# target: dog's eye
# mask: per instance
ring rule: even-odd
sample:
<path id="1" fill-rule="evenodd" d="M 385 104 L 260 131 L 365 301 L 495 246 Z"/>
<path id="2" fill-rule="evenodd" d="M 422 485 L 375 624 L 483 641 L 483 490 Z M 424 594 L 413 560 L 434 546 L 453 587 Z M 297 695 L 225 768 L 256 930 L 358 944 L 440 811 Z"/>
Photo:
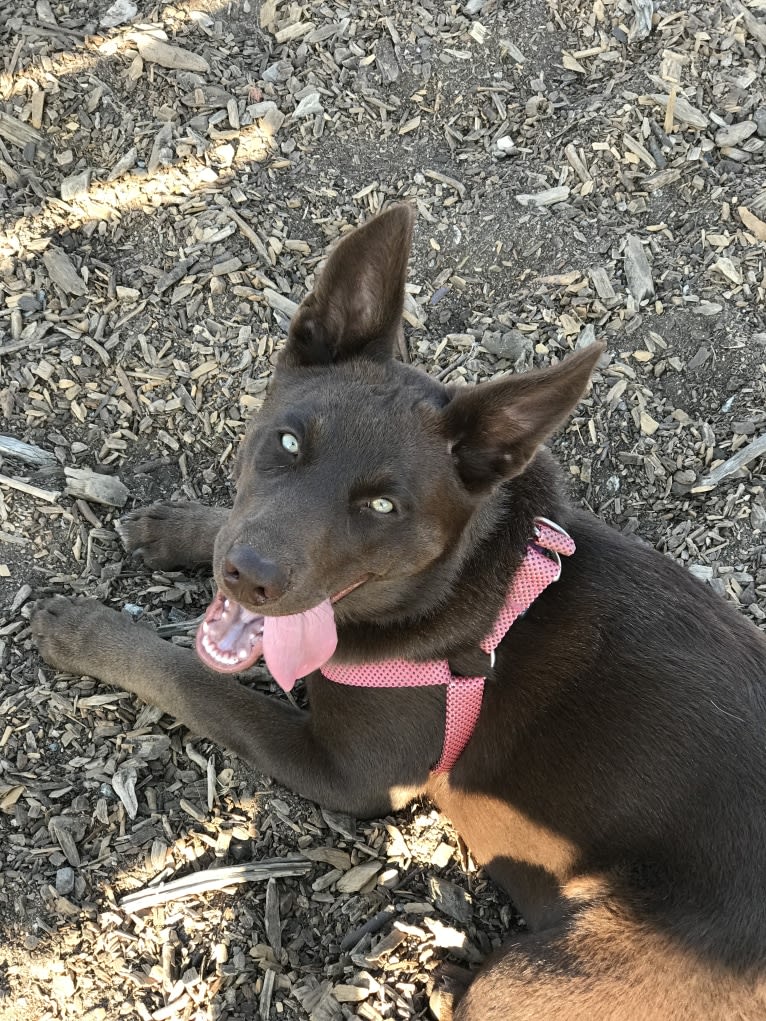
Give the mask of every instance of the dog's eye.
<path id="1" fill-rule="evenodd" d="M 394 511 L 394 505 L 392 501 L 386 498 L 377 498 L 370 501 L 369 505 L 371 509 L 381 514 L 388 514 Z"/>
<path id="2" fill-rule="evenodd" d="M 298 453 L 300 448 L 299 442 L 295 435 L 287 432 L 281 434 L 280 440 L 283 448 L 289 453 L 294 455 Z"/>

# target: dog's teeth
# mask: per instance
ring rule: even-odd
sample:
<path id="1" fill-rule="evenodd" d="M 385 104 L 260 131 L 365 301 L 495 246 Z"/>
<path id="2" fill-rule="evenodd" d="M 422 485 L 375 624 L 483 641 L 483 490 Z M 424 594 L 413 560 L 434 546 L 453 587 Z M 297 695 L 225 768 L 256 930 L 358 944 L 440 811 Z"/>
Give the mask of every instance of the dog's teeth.
<path id="1" fill-rule="evenodd" d="M 204 620 L 201 627 L 203 635 L 205 635 L 209 632 L 210 626 L 208 622 Z"/>
<path id="2" fill-rule="evenodd" d="M 224 610 L 228 610 L 230 603 L 228 598 L 224 598 L 223 606 Z"/>

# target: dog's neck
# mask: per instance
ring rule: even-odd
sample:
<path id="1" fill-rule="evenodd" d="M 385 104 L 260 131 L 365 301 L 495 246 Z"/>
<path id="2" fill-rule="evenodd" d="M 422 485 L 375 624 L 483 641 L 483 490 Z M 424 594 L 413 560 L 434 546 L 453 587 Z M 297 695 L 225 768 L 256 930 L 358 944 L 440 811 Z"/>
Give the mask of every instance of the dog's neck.
<path id="1" fill-rule="evenodd" d="M 337 658 L 340 662 L 359 663 L 395 657 L 419 661 L 443 657 L 455 662 L 477 648 L 491 627 L 506 596 L 510 579 L 519 566 L 533 532 L 533 518 L 541 516 L 565 523 L 567 502 L 563 496 L 559 469 L 546 449 L 541 451 L 521 475 L 499 487 L 481 503 L 449 553 L 408 582 L 396 612 L 371 620 L 339 621 Z"/>

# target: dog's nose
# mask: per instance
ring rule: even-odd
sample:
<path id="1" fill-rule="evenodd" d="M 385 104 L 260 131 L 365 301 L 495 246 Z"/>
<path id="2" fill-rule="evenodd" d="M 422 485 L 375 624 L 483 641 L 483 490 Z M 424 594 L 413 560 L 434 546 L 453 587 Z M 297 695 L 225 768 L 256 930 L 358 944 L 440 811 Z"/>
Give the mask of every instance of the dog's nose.
<path id="1" fill-rule="evenodd" d="M 262 556 L 251 546 L 244 544 L 235 544 L 228 552 L 223 565 L 223 576 L 230 593 L 235 599 L 258 605 L 274 600 L 283 595 L 287 587 L 287 575 L 276 563 Z"/>

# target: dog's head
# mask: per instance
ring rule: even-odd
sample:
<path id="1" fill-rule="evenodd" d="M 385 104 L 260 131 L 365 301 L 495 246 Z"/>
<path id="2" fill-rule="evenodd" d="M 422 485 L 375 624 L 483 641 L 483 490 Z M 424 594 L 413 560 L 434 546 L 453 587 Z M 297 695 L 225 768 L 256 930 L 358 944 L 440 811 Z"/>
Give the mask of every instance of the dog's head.
<path id="1" fill-rule="evenodd" d="M 477 516 L 499 486 L 523 472 L 546 437 L 571 411 L 582 394 L 602 348 L 597 345 L 582 350 L 551 369 L 506 377 L 470 388 L 450 388 L 393 358 L 400 332 L 413 214 L 408 206 L 398 204 L 344 237 L 331 252 L 315 286 L 294 315 L 267 400 L 248 431 L 238 458 L 237 492 L 233 513 L 215 543 L 214 574 L 227 607 L 243 607 L 247 616 L 286 617 L 329 606 L 338 622 L 365 620 L 387 622 L 409 615 L 413 601 L 422 606 L 430 574 L 442 562 L 457 557 Z"/>

